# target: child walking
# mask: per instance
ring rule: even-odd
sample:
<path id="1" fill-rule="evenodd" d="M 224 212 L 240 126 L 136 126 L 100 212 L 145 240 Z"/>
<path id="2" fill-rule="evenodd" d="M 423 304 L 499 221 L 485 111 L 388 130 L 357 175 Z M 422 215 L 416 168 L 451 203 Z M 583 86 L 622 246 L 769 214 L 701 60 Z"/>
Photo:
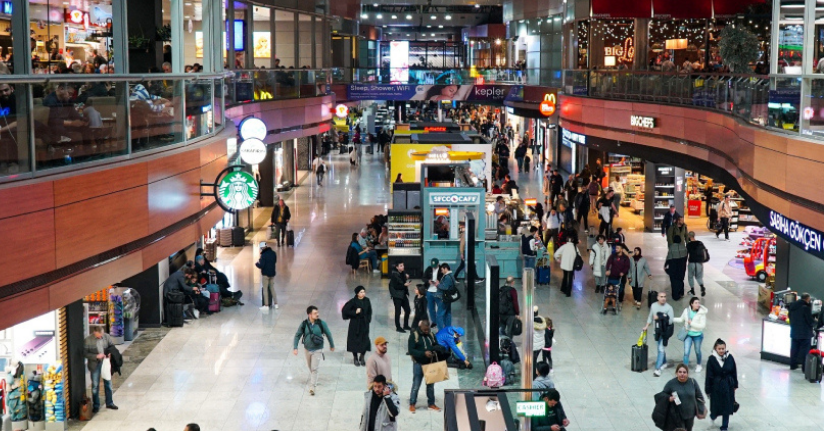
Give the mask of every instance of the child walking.
<path id="1" fill-rule="evenodd" d="M 534 313 L 533 350 L 533 375 L 537 366 L 539 354 L 542 356 L 542 361 L 549 365 L 551 375 L 554 371 L 552 365 L 551 351 L 553 342 L 554 332 L 554 328 L 551 319 L 539 315 L 539 308 L 535 305 L 533 309 Z"/>

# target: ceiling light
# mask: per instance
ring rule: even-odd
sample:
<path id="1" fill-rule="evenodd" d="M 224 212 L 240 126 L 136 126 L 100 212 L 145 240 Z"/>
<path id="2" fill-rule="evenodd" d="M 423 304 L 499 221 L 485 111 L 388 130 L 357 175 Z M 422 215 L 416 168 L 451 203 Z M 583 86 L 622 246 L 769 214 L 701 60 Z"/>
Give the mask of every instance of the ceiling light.
<path id="1" fill-rule="evenodd" d="M 480 4 L 475 4 L 475 8 L 480 8 Z"/>
<path id="2" fill-rule="evenodd" d="M 407 14 L 406 17 L 407 20 L 411 20 L 412 19 L 412 15 L 411 14 Z"/>
<path id="3" fill-rule="evenodd" d="M 368 14 L 364 14 L 366 13 L 362 14 L 361 15 L 361 19 L 368 19 Z"/>
<path id="4" fill-rule="evenodd" d="M 375 4 L 374 2 L 373 7 L 377 7 L 376 8 L 379 6 L 376 2 Z"/>
<path id="5" fill-rule="evenodd" d="M 185 2 L 184 5 L 187 6 L 192 6 L 192 3 L 190 2 Z"/>
<path id="6" fill-rule="evenodd" d="M 191 17 L 189 15 L 185 15 L 184 18 L 184 19 L 188 19 Z"/>
<path id="7" fill-rule="evenodd" d="M 451 15 L 446 15 L 445 18 L 446 20 L 450 20 L 452 19 Z"/>
<path id="8" fill-rule="evenodd" d="M 432 26 L 431 25 L 427 25 L 427 28 L 431 28 Z"/>
<path id="9" fill-rule="evenodd" d="M 433 37 L 436 35 L 433 33 L 431 33 L 431 36 Z"/>
<path id="10" fill-rule="evenodd" d="M 382 19 L 383 18 L 382 14 L 377 14 L 376 18 L 378 19 Z"/>
<path id="11" fill-rule="evenodd" d="M 442 28 L 441 29 L 445 27 L 443 25 L 439 25 L 438 28 Z"/>
<path id="12" fill-rule="evenodd" d="M 391 18 L 393 19 L 397 19 L 397 15 L 392 15 Z"/>
<path id="13" fill-rule="evenodd" d="M 406 37 L 410 37 L 410 34 L 406 34 Z"/>
<path id="14" fill-rule="evenodd" d="M 435 15 L 431 15 L 431 20 L 435 20 L 436 18 L 436 16 Z"/>

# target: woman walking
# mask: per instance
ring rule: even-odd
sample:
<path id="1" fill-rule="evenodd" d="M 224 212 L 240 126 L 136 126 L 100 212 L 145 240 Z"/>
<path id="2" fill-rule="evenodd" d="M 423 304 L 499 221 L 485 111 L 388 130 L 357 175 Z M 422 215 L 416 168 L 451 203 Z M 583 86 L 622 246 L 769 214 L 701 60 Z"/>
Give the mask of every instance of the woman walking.
<path id="1" fill-rule="evenodd" d="M 563 271 L 563 279 L 561 287 L 561 292 L 565 294 L 567 297 L 571 297 L 572 286 L 574 275 L 574 265 L 576 258 L 579 254 L 577 247 L 577 238 L 572 238 L 562 246 L 556 250 L 554 257 L 560 264 L 560 266 Z"/>
<path id="2" fill-rule="evenodd" d="M 681 331 L 686 331 L 686 338 L 684 338 L 684 365 L 688 365 L 691 347 L 694 345 L 697 364 L 695 370 L 696 373 L 700 373 L 703 369 L 702 364 L 701 344 L 703 340 L 703 332 L 706 326 L 706 317 L 708 309 L 700 304 L 700 299 L 697 297 L 692 297 L 687 308 L 684 309 L 681 316 L 674 319 L 674 323 L 683 323 L 685 328 Z M 679 332 L 679 338 L 681 338 L 683 332 Z"/>
<path id="3" fill-rule="evenodd" d="M 365 288 L 362 286 L 355 287 L 355 297 L 349 300 L 342 308 L 342 315 L 344 320 L 349 320 L 347 340 L 347 351 L 352 353 L 355 366 L 366 366 L 364 356 L 366 351 L 371 350 L 371 345 L 369 337 L 369 326 L 371 322 L 372 312 L 371 301 L 366 296 Z"/>
<path id="4" fill-rule="evenodd" d="M 662 391 L 670 395 L 669 402 L 677 404 L 681 415 L 686 431 L 692 431 L 695 419 L 697 414 L 702 419 L 706 413 L 705 400 L 698 383 L 694 379 L 689 377 L 689 371 L 687 366 L 683 364 L 679 364 L 676 369 L 676 377 L 667 382 Z"/>
<path id="5" fill-rule="evenodd" d="M 637 309 L 640 309 L 642 298 L 643 290 L 646 278 L 652 279 L 652 275 L 648 264 L 646 258 L 643 257 L 641 248 L 636 247 L 630 260 L 630 270 L 628 280 L 633 292 L 633 298 Z"/>
<path id="6" fill-rule="evenodd" d="M 705 383 L 705 390 L 710 399 L 710 417 L 713 422 L 718 416 L 722 417 L 721 431 L 727 431 L 729 424 L 729 416 L 736 412 L 735 392 L 738 388 L 737 371 L 735 360 L 727 350 L 725 342 L 720 339 L 716 339 L 712 354 L 707 363 L 707 371 Z"/>

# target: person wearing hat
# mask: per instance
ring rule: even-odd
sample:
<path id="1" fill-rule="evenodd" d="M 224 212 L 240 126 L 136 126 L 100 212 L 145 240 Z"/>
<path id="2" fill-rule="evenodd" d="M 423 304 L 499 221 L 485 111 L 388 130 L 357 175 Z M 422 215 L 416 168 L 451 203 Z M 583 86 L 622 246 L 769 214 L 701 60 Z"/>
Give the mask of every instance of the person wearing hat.
<path id="1" fill-rule="evenodd" d="M 436 326 L 434 319 L 436 315 L 436 308 L 434 294 L 437 293 L 437 286 L 431 282 L 438 282 L 441 274 L 439 270 L 439 266 L 440 262 L 437 258 L 433 258 L 430 263 L 430 266 L 425 269 L 423 281 L 428 286 L 426 296 L 429 316 L 432 322 L 432 327 Z"/>
<path id="2" fill-rule="evenodd" d="M 277 256 L 275 251 L 265 242 L 260 242 L 259 246 L 260 250 L 260 255 L 259 260 L 255 266 L 261 270 L 262 292 L 262 306 L 259 308 L 266 314 L 274 303 L 274 309 L 278 308 L 277 296 L 274 287 L 274 279 L 276 275 L 276 270 Z"/>
<path id="3" fill-rule="evenodd" d="M 370 355 L 366 362 L 365 368 L 366 366 L 367 389 L 371 389 L 376 376 L 381 375 L 385 376 L 388 381 L 392 381 L 392 375 L 391 356 L 387 354 L 388 350 L 388 342 L 383 336 L 379 336 L 374 340 L 375 348 L 375 353 Z"/>
<path id="4" fill-rule="evenodd" d="M 362 286 L 355 287 L 355 296 L 346 303 L 342 309 L 342 316 L 344 320 L 349 320 L 347 340 L 347 351 L 353 354 L 355 366 L 367 366 L 364 358 L 365 352 L 370 350 L 369 331 L 372 315 L 371 301 L 366 296 L 365 288 Z"/>

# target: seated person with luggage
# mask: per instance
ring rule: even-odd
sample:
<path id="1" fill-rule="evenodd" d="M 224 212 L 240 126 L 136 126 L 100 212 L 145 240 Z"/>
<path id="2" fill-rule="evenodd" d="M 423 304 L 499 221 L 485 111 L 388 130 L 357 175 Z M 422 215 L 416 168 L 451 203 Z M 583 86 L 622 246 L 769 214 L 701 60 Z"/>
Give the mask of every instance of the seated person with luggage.
<path id="1" fill-rule="evenodd" d="M 189 296 L 185 295 L 188 287 L 187 282 L 188 277 L 196 275 L 194 270 L 185 266 L 171 274 L 164 284 L 163 294 L 164 298 L 165 311 L 164 315 L 166 322 L 169 326 L 181 326 L 183 318 L 194 318 L 194 313 L 191 311 L 193 304 Z M 175 307 L 179 304 L 179 308 Z"/>
<path id="2" fill-rule="evenodd" d="M 436 335 L 437 343 L 452 352 L 447 359 L 448 366 L 462 369 L 467 368 L 472 369 L 472 365 L 461 348 L 460 343 L 460 337 L 464 336 L 465 332 L 463 328 L 451 326 L 447 326 L 447 327 L 440 329 Z"/>
<path id="3" fill-rule="evenodd" d="M 197 254 L 195 258 L 195 269 L 198 281 L 202 286 L 206 286 L 210 284 L 214 284 L 218 287 L 216 291 L 220 293 L 224 301 L 224 306 L 239 305 L 245 305 L 240 300 L 243 294 L 241 291 L 230 291 L 229 289 L 231 286 L 225 274 L 213 267 L 203 254 Z"/>

